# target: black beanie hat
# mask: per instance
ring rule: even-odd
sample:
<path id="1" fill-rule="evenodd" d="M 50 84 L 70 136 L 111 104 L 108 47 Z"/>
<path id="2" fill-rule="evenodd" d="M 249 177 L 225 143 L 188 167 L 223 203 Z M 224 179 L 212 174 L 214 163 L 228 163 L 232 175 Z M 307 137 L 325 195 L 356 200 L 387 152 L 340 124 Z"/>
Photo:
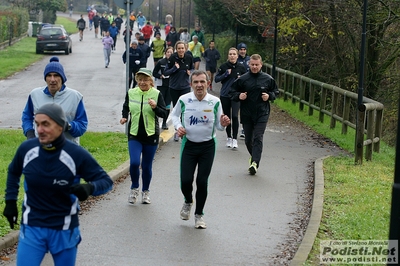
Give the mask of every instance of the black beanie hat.
<path id="1" fill-rule="evenodd" d="M 67 124 L 67 122 L 65 114 L 61 106 L 55 103 L 49 103 L 42 106 L 37 110 L 36 114 L 44 114 L 48 116 L 53 120 L 59 125 L 65 129 Z"/>
<path id="2" fill-rule="evenodd" d="M 50 59 L 50 63 L 47 64 L 44 71 L 44 80 L 46 80 L 46 76 L 50 73 L 55 73 L 59 74 L 62 80 L 62 84 L 64 84 L 67 80 L 66 76 L 65 75 L 63 67 L 59 62 L 59 58 L 57 57 L 53 57 L 51 58 Z"/>

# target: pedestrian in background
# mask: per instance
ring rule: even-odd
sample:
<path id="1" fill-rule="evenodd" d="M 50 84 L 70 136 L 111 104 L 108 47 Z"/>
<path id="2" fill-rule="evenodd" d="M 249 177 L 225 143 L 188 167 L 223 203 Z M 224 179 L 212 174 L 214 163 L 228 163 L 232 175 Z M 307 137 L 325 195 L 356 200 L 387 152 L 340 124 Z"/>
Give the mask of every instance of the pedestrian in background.
<path id="1" fill-rule="evenodd" d="M 130 28 L 129 33 L 127 36 L 127 32 L 126 28 L 123 32 L 123 34 L 122 34 L 124 39 L 125 45 L 126 47 L 126 43 L 127 41 L 130 42 L 132 34 L 132 30 Z"/>
<path id="2" fill-rule="evenodd" d="M 165 69 L 168 63 L 168 61 L 173 52 L 174 49 L 172 47 L 168 47 L 165 51 L 165 55 L 163 59 L 158 60 L 153 70 L 153 75 L 155 78 L 155 82 L 158 90 L 162 93 L 166 106 L 167 111 L 167 115 L 164 119 L 163 117 L 162 129 L 167 130 L 168 128 L 167 123 L 167 119 L 171 106 L 170 107 L 171 101 L 171 99 L 169 87 L 169 76 L 164 75 Z"/>
<path id="3" fill-rule="evenodd" d="M 134 78 L 136 74 L 139 70 L 140 68 L 140 64 L 143 57 L 143 55 L 142 51 L 138 48 L 138 44 L 137 40 L 133 40 L 130 46 L 129 51 L 129 71 L 128 75 L 129 79 L 129 88 L 133 88 L 136 87 L 136 81 Z M 125 65 L 126 63 L 126 51 L 125 51 L 122 56 L 123 62 Z"/>
<path id="4" fill-rule="evenodd" d="M 138 16 L 136 19 L 137 19 L 137 23 L 138 25 L 139 31 L 143 28 L 146 23 L 146 17 L 143 15 L 141 11 L 139 11 Z"/>
<path id="5" fill-rule="evenodd" d="M 141 49 L 143 53 L 143 58 L 142 58 L 140 67 L 143 68 L 145 68 L 147 64 L 148 58 L 149 58 L 151 54 L 151 50 L 150 46 L 145 43 L 145 40 L 143 36 L 140 36 L 139 39 L 138 45 L 139 49 Z"/>
<path id="6" fill-rule="evenodd" d="M 155 38 L 158 31 L 160 34 L 161 37 L 161 27 L 158 21 L 157 21 L 154 26 L 153 28 L 154 34 L 154 36 Z"/>
<path id="7" fill-rule="evenodd" d="M 121 27 L 124 21 L 122 20 L 124 19 L 122 19 L 120 14 L 118 14 L 114 21 L 116 25 L 116 26 L 118 29 L 118 34 L 122 33 L 121 32 Z"/>
<path id="8" fill-rule="evenodd" d="M 76 27 L 78 28 L 79 32 L 79 41 L 82 41 L 83 39 L 83 32 L 86 27 L 86 22 L 83 18 L 83 15 L 80 15 L 80 19 L 77 21 L 77 25 Z"/>
<path id="9" fill-rule="evenodd" d="M 188 48 L 191 52 L 193 57 L 194 67 L 195 70 L 198 70 L 200 65 L 201 59 L 202 54 L 203 56 L 204 50 L 203 44 L 198 41 L 198 36 L 195 35 L 191 38 L 193 39 L 192 41 L 188 43 Z"/>
<path id="10" fill-rule="evenodd" d="M 105 35 L 102 39 L 103 47 L 103 51 L 105 63 L 105 68 L 108 68 L 110 61 L 111 50 L 113 45 L 113 40 L 110 36 L 110 33 L 107 31 L 105 31 Z"/>
<path id="11" fill-rule="evenodd" d="M 98 38 L 98 34 L 100 22 L 100 16 L 96 13 L 93 18 L 93 23 L 95 30 L 95 38 Z"/>
<path id="12" fill-rule="evenodd" d="M 249 67 L 250 65 L 250 71 L 236 79 L 232 86 L 231 96 L 233 101 L 240 101 L 240 120 L 243 126 L 245 137 L 245 145 L 251 157 L 249 161 L 250 163 L 248 170 L 251 175 L 255 175 L 259 167 L 263 148 L 263 138 L 270 113 L 270 101 L 274 101 L 278 95 L 279 91 L 275 81 L 270 75 L 261 71 L 262 65 L 262 60 L 261 56 L 257 54 L 250 55 Z"/>
<path id="13" fill-rule="evenodd" d="M 134 27 L 134 23 L 136 20 L 135 12 L 131 12 L 130 16 L 129 17 L 130 29 L 133 29 Z"/>
<path id="14" fill-rule="evenodd" d="M 90 11 L 89 9 L 88 13 L 89 27 L 90 31 L 92 30 L 93 24 L 93 19 L 95 15 L 95 14 L 91 7 L 90 6 Z"/>
<path id="15" fill-rule="evenodd" d="M 183 137 L 180 160 L 181 190 L 184 197 L 184 202 L 180 214 L 181 220 L 189 220 L 193 201 L 193 187 L 194 175 L 197 167 L 196 185 L 197 189 L 195 195 L 196 199 L 195 218 L 195 228 L 204 229 L 207 227 L 203 217 L 203 211 L 207 197 L 208 191 L 208 181 L 212 167 L 216 150 L 216 130 L 222 131 L 230 122 L 229 118 L 223 114 L 221 104 L 217 97 L 206 93 L 210 80 L 206 72 L 202 70 L 195 70 L 190 77 L 190 84 L 193 91 L 181 96 L 178 101 L 171 114 L 172 121 L 174 126 L 177 130 L 179 137 Z"/>
<path id="16" fill-rule="evenodd" d="M 237 49 L 239 54 L 238 58 L 238 62 L 244 65 L 246 69 L 247 72 L 249 72 L 249 66 L 250 56 L 247 55 L 247 45 L 244 43 L 240 43 L 237 45 Z M 245 138 L 245 135 L 243 127 L 242 128 L 240 136 L 241 138 Z"/>
<path id="17" fill-rule="evenodd" d="M 189 43 L 190 41 L 190 34 L 188 32 L 187 28 L 184 28 L 182 32 L 180 34 L 179 40 L 185 42 L 185 43 Z"/>
<path id="18" fill-rule="evenodd" d="M 148 45 L 150 45 L 150 40 L 152 36 L 153 32 L 153 28 L 150 23 L 149 20 L 144 27 L 142 27 L 141 31 L 143 35 L 145 42 Z"/>
<path id="19" fill-rule="evenodd" d="M 201 44 L 205 44 L 205 40 L 203 32 L 201 30 L 200 26 L 195 26 L 195 30 L 192 32 L 190 36 L 190 40 L 193 40 L 193 36 L 198 36 L 198 40 Z"/>
<path id="20" fill-rule="evenodd" d="M 154 66 L 157 64 L 158 60 L 162 59 L 164 55 L 165 50 L 167 46 L 166 43 L 166 41 L 161 39 L 161 34 L 160 32 L 156 32 L 156 37 L 152 42 L 150 46 L 151 50 L 153 53 Z"/>
<path id="21" fill-rule="evenodd" d="M 214 40 L 213 40 L 209 42 L 209 47 L 204 51 L 203 56 L 205 58 L 206 64 L 206 71 L 209 76 L 211 81 L 210 86 L 210 90 L 212 90 L 212 83 L 214 79 L 214 74 L 216 73 L 217 69 L 217 62 L 220 58 L 220 54 L 218 50 L 215 48 L 215 44 Z"/>
<path id="22" fill-rule="evenodd" d="M 130 174 L 132 182 L 128 199 L 129 204 L 135 204 L 139 196 L 139 183 L 140 169 L 142 169 L 142 203 L 147 204 L 151 204 L 150 195 L 150 184 L 152 177 L 152 165 L 159 141 L 160 127 L 159 129 L 158 117 L 164 118 L 167 114 L 163 97 L 161 93 L 154 86 L 154 82 L 152 77 L 152 73 L 149 69 L 141 68 L 137 73 L 135 78 L 139 86 L 129 90 L 126 94 L 125 101 L 123 105 L 122 116 L 119 122 L 123 125 L 130 119 L 128 125 L 129 134 L 128 135 L 128 146 L 130 158 Z"/>
<path id="23" fill-rule="evenodd" d="M 17 250 L 17 265 L 40 265 L 46 253 L 50 252 L 56 265 L 74 266 L 76 262 L 77 248 L 81 240 L 78 216 L 79 212 L 79 201 L 84 201 L 91 195 L 97 196 L 108 192 L 112 187 L 113 182 L 104 170 L 90 154 L 86 149 L 67 140 L 64 134 L 68 121 L 61 106 L 55 103 L 43 104 L 36 112 L 35 123 L 38 134 L 38 138 L 29 139 L 21 144 L 8 168 L 5 198 L 5 208 L 3 214 L 7 219 L 12 230 L 18 219 L 18 209 L 17 204 L 21 175 L 24 174 L 24 200 L 22 206 L 22 216 L 20 224 L 20 232 Z M 81 177 L 86 183 L 80 183 Z"/>
<path id="24" fill-rule="evenodd" d="M 114 15 L 113 17 L 112 12 L 110 12 L 107 18 L 109 20 L 110 26 L 114 21 Z"/>
<path id="25" fill-rule="evenodd" d="M 72 2 L 69 7 L 69 17 L 72 17 L 73 11 L 73 7 L 74 9 Z"/>
<path id="26" fill-rule="evenodd" d="M 175 108 L 179 97 L 189 92 L 191 88 L 190 85 L 189 77 L 193 68 L 193 59 L 191 55 L 186 54 L 185 43 L 178 41 L 175 46 L 176 52 L 171 55 L 164 71 L 164 75 L 170 77 L 169 84 L 171 99 Z M 174 141 L 179 141 L 178 133 L 175 131 L 174 137 Z"/>
<path id="27" fill-rule="evenodd" d="M 46 87 L 39 87 L 32 90 L 29 95 L 24 109 L 22 113 L 22 126 L 23 132 L 27 139 L 35 138 L 37 135 L 37 129 L 34 122 L 34 118 L 37 111 L 42 105 L 49 103 L 56 103 L 60 105 L 66 114 L 67 124 L 65 133 L 65 137 L 70 140 L 79 145 L 81 136 L 86 132 L 88 124 L 88 119 L 83 101 L 83 97 L 81 93 L 66 86 L 65 84 L 67 80 L 62 64 L 59 61 L 59 57 L 52 57 L 44 70 L 44 79 L 46 83 Z"/>
<path id="28" fill-rule="evenodd" d="M 110 23 L 106 16 L 106 15 L 103 14 L 101 18 L 100 19 L 101 35 L 103 37 L 105 36 L 105 32 L 108 31 L 111 24 Z"/>
<path id="29" fill-rule="evenodd" d="M 176 47 L 175 46 L 175 45 L 179 39 L 179 34 L 176 32 L 176 28 L 173 26 L 172 26 L 169 32 L 166 36 L 166 41 L 168 46 Z"/>
<path id="30" fill-rule="evenodd" d="M 109 31 L 110 35 L 110 36 L 113 40 L 112 51 L 115 51 L 116 49 L 117 35 L 118 37 L 119 32 L 115 22 L 113 22 L 110 27 L 108 31 Z"/>
<path id="31" fill-rule="evenodd" d="M 226 147 L 235 149 L 238 148 L 238 144 L 237 139 L 239 128 L 239 114 L 240 102 L 232 100 L 230 95 L 231 87 L 234 81 L 242 75 L 247 72 L 244 66 L 237 61 L 238 56 L 238 52 L 236 48 L 233 47 L 228 50 L 228 61 L 222 64 L 219 68 L 217 73 L 215 77 L 215 82 L 221 82 L 222 86 L 220 90 L 220 100 L 222 104 L 223 111 L 231 120 L 231 124 L 226 127 L 226 132 L 227 136 Z"/>

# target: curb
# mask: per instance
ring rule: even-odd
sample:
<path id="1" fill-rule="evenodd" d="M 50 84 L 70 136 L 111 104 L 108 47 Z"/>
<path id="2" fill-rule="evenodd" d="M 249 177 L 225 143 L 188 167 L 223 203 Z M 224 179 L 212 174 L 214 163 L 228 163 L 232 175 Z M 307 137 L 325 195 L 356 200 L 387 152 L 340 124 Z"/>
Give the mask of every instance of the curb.
<path id="1" fill-rule="evenodd" d="M 19 234 L 19 230 L 14 230 L 9 233 L 3 237 L 0 238 L 0 250 L 6 249 L 11 247 L 17 243 L 18 242 Z M 129 173 L 129 171 L 130 161 L 128 160 L 122 164 L 118 167 L 116 169 L 112 170 L 108 173 L 112 180 L 115 181 L 127 174 Z M 159 140 L 159 147 L 160 147 L 165 144 L 165 142 L 161 137 Z"/>
<path id="2" fill-rule="evenodd" d="M 298 266 L 303 265 L 306 261 L 311 250 L 318 232 L 322 216 L 323 207 L 324 185 L 323 160 L 331 156 L 326 156 L 316 160 L 314 166 L 314 192 L 311 213 L 308 225 L 304 236 L 296 253 L 294 257 L 290 263 L 290 266 Z"/>

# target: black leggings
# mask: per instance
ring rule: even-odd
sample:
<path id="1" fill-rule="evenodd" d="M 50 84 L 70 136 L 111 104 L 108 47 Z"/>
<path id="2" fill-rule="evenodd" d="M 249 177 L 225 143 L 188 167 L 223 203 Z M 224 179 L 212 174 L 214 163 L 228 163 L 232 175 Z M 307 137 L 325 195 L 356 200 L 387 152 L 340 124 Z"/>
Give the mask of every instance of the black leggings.
<path id="1" fill-rule="evenodd" d="M 233 101 L 228 97 L 226 97 L 220 96 L 220 100 L 222 105 L 223 113 L 228 116 L 231 120 L 231 122 L 226 128 L 227 137 L 230 138 L 237 139 L 238 132 L 239 126 L 239 122 L 238 115 L 240 106 L 240 102 L 237 102 Z"/>
<path id="2" fill-rule="evenodd" d="M 190 88 L 185 89 L 181 90 L 177 90 L 170 88 L 170 94 L 173 105 L 173 107 L 175 107 L 178 100 L 180 96 L 190 92 Z"/>
<path id="3" fill-rule="evenodd" d="M 192 193 L 193 189 L 194 173 L 197 166 L 197 172 L 196 183 L 197 189 L 195 197 L 196 197 L 196 205 L 195 214 L 202 215 L 208 192 L 208 180 L 213 164 L 215 153 L 215 141 L 213 140 L 198 143 L 192 142 L 184 138 L 183 149 L 182 149 L 180 166 L 181 172 L 181 190 L 185 198 L 185 203 L 193 203 L 193 198 Z"/>

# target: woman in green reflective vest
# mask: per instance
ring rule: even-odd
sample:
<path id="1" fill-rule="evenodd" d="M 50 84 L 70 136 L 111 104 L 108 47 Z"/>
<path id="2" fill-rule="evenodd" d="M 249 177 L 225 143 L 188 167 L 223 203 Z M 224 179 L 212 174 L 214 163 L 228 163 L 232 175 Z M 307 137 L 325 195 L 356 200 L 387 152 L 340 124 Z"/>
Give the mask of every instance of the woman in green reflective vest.
<path id="1" fill-rule="evenodd" d="M 135 204 L 139 196 L 139 186 L 140 166 L 142 170 L 142 203 L 147 204 L 151 203 L 149 195 L 149 188 L 152 177 L 152 164 L 159 141 L 160 130 L 158 117 L 163 118 L 167 116 L 167 112 L 164 100 L 162 94 L 155 88 L 151 70 L 142 67 L 135 75 L 135 79 L 137 83 L 137 87 L 128 90 L 123 106 L 121 124 L 125 124 L 128 120 L 130 114 L 130 119 L 128 125 L 128 146 L 130 157 L 130 174 L 132 182 L 128 199 L 129 204 Z"/>

